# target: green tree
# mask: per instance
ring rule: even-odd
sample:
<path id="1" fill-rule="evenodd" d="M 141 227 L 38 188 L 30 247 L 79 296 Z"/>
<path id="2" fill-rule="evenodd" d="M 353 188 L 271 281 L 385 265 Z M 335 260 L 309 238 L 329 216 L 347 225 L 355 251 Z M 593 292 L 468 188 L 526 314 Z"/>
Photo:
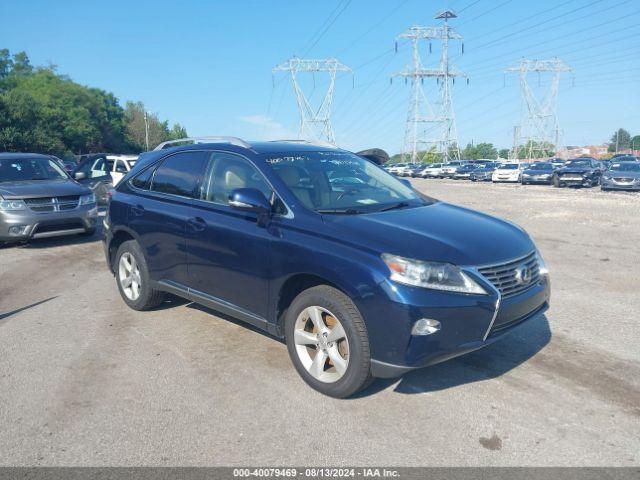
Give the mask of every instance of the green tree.
<path id="1" fill-rule="evenodd" d="M 125 110 L 126 124 L 126 130 L 129 143 L 133 148 L 139 151 L 146 149 L 145 105 L 141 102 L 127 102 Z M 149 133 L 149 148 L 153 148 L 164 141 L 184 138 L 188 136 L 185 128 L 179 124 L 174 124 L 170 130 L 168 121 L 161 121 L 157 114 L 147 112 L 147 120 Z"/>
<path id="2" fill-rule="evenodd" d="M 499 158 L 501 158 L 505 159 L 509 158 L 510 150 L 511 149 L 500 149 L 498 153 Z"/>
<path id="3" fill-rule="evenodd" d="M 61 155 L 102 151 L 127 151 L 125 134 L 124 113 L 113 94 L 97 89 L 88 88 L 75 83 L 66 77 L 58 75 L 48 69 L 38 69 L 31 74 L 25 68 L 26 61 L 21 61 L 21 65 L 17 71 L 12 69 L 9 75 L 10 86 L 0 94 L 0 144 L 5 150 L 18 151 L 32 151 Z"/>
<path id="4" fill-rule="evenodd" d="M 626 129 L 620 128 L 612 135 L 611 140 L 608 147 L 608 152 L 616 152 L 616 151 L 629 149 L 631 146 L 631 135 Z"/>
<path id="5" fill-rule="evenodd" d="M 476 145 L 470 144 L 469 143 L 461 153 L 461 154 L 464 159 L 474 160 L 481 159 L 494 159 L 498 156 L 498 152 L 492 143 L 480 143 Z"/>
<path id="6" fill-rule="evenodd" d="M 79 85 L 66 76 L 57 74 L 54 66 L 33 68 L 25 51 L 12 55 L 8 49 L 0 49 L 0 149 L 12 151 L 27 151 L 54 154 L 61 156 L 83 153 L 102 152 L 117 152 L 121 153 L 138 152 L 144 148 L 144 118 L 139 115 L 145 111 L 139 103 L 128 104 L 126 112 L 112 93 Z M 151 115 L 150 130 L 150 142 L 153 146 L 163 141 L 187 136 L 185 128 L 179 124 L 174 124 L 170 130 L 168 121 L 160 121 L 156 115 Z"/>
<path id="7" fill-rule="evenodd" d="M 633 150 L 637 150 L 640 149 L 640 135 L 634 135 L 636 136 L 632 137 L 630 143 L 631 143 L 631 147 Z"/>

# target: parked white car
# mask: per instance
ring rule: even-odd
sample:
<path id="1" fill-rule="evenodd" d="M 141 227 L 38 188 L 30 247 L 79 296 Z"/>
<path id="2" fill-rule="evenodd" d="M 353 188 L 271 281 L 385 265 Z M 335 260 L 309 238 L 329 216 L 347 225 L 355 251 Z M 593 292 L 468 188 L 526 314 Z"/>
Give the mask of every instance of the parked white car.
<path id="1" fill-rule="evenodd" d="M 440 173 L 440 178 L 452 178 L 456 171 L 458 167 L 460 167 L 465 162 L 459 161 L 452 161 L 442 165 Z"/>
<path id="2" fill-rule="evenodd" d="M 492 182 L 511 182 L 516 183 L 520 182 L 521 170 L 519 164 L 515 163 L 500 164 L 497 169 L 493 172 L 492 177 Z"/>
<path id="3" fill-rule="evenodd" d="M 423 178 L 439 178 L 441 174 L 442 163 L 435 163 L 431 164 L 425 168 L 420 172 L 420 176 Z"/>
<path id="4" fill-rule="evenodd" d="M 399 171 L 404 168 L 407 164 L 403 163 L 397 163 L 399 164 L 394 164 L 388 167 L 388 172 L 395 175 L 398 175 Z"/>

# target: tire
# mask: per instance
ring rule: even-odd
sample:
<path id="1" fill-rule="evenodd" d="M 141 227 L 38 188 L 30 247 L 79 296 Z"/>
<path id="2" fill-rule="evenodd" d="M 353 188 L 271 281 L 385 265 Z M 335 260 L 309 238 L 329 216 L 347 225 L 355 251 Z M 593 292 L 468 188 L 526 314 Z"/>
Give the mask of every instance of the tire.
<path id="1" fill-rule="evenodd" d="M 287 347 L 291 360 L 299 374 L 308 385 L 319 392 L 335 398 L 346 398 L 366 387 L 372 381 L 371 368 L 370 347 L 365 323 L 357 308 L 350 298 L 338 290 L 326 285 L 320 285 L 304 291 L 295 298 L 288 309 L 285 318 L 285 336 Z M 340 332 L 341 325 L 343 335 L 331 342 L 331 332 Z M 347 364 L 342 363 L 344 370 L 340 372 L 334 360 L 339 358 Z M 318 330 L 326 330 L 322 341 L 318 341 Z M 315 361 L 321 354 L 322 364 Z M 320 329 L 315 325 L 320 324 Z"/>
<path id="2" fill-rule="evenodd" d="M 561 186 L 560 182 L 557 176 L 554 176 L 552 179 L 552 186 L 555 188 L 560 188 Z"/>
<path id="3" fill-rule="evenodd" d="M 121 244 L 116 254 L 114 261 L 114 268 L 116 281 L 120 294 L 127 305 L 131 308 L 139 311 L 148 310 L 158 306 L 163 301 L 165 296 L 164 292 L 152 289 L 151 282 L 145 258 L 139 245 L 135 240 L 130 240 Z M 127 268 L 121 262 L 127 263 L 127 259 L 123 260 L 123 257 L 128 257 L 132 269 L 128 271 L 135 273 L 128 278 L 134 277 L 129 287 L 126 286 L 126 279 L 122 278 L 124 273 L 126 275 Z M 131 293 L 127 293 L 127 287 L 131 289 Z"/>
<path id="4" fill-rule="evenodd" d="M 609 189 L 601 185 L 601 191 L 609 191 Z"/>

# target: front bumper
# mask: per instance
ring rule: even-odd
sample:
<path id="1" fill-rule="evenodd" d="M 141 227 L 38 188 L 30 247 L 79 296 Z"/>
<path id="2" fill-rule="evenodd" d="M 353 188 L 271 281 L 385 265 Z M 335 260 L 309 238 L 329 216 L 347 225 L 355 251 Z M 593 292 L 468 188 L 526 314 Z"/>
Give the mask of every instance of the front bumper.
<path id="1" fill-rule="evenodd" d="M 444 361 L 484 347 L 494 342 L 524 322 L 539 317 L 548 309 L 550 298 L 550 283 L 548 275 L 541 276 L 537 282 L 520 294 L 499 300 L 500 295 L 482 276 L 473 276 L 493 294 L 485 295 L 466 295 L 406 286 L 387 281 L 380 285 L 384 293 L 369 300 L 368 305 L 359 305 L 366 321 L 371 343 L 372 359 L 372 374 L 377 377 L 389 378 L 399 376 L 406 372 Z M 432 335 L 416 336 L 411 334 L 411 328 L 416 321 L 423 318 L 440 321 L 441 329 Z"/>
<path id="2" fill-rule="evenodd" d="M 528 183 L 551 184 L 552 180 L 552 176 L 545 177 L 537 175 L 531 176 L 527 176 L 523 175 L 521 179 L 522 183 Z"/>
<path id="3" fill-rule="evenodd" d="M 560 185 L 565 186 L 584 187 L 593 185 L 596 179 L 590 176 L 582 176 L 571 175 L 567 176 L 559 176 L 558 179 Z"/>
<path id="4" fill-rule="evenodd" d="M 492 176 L 492 181 L 495 182 L 509 182 L 516 183 L 520 181 L 520 180 L 519 176 L 512 176 L 494 175 L 496 176 Z"/>
<path id="5" fill-rule="evenodd" d="M 486 174 L 472 174 L 470 177 L 471 180 L 480 181 L 491 181 L 492 177 L 492 176 L 491 172 Z"/>
<path id="6" fill-rule="evenodd" d="M 98 211 L 95 204 L 79 206 L 72 210 L 41 213 L 30 210 L 4 211 L 0 213 L 0 242 L 19 242 L 33 239 L 53 237 L 83 233 L 95 229 L 98 215 Z"/>
<path id="7" fill-rule="evenodd" d="M 632 183 L 628 182 L 620 182 L 614 180 L 602 179 L 601 186 L 605 189 L 617 190 L 634 191 L 640 191 L 640 181 L 636 181 Z"/>

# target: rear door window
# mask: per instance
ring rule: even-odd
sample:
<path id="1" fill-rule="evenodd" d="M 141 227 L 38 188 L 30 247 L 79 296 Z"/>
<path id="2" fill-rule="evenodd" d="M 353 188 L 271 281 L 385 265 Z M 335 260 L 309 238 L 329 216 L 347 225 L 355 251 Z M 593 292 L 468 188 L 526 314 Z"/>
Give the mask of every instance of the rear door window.
<path id="1" fill-rule="evenodd" d="M 153 178 L 151 190 L 157 192 L 189 198 L 194 198 L 202 175 L 205 169 L 206 161 L 206 153 L 197 151 L 188 151 L 174 154 L 164 160 L 157 169 Z"/>

